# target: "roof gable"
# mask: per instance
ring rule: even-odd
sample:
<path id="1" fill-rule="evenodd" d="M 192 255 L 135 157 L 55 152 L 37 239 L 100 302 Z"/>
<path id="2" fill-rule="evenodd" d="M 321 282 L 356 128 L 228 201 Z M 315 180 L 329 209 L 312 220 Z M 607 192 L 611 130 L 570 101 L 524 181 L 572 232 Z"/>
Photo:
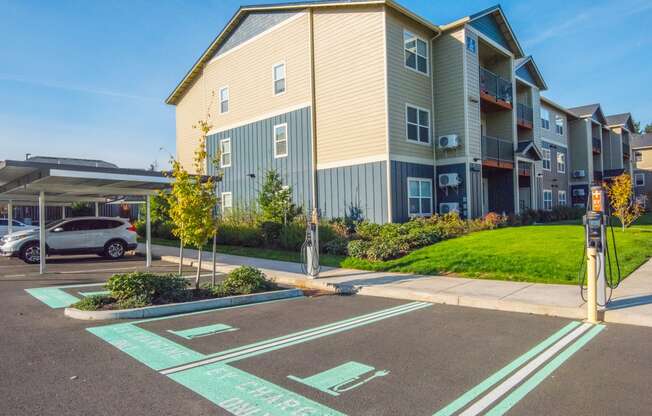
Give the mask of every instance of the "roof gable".
<path id="1" fill-rule="evenodd" d="M 514 54 L 516 58 L 524 57 L 524 53 L 505 15 L 501 7 L 497 5 L 468 17 L 471 26 Z"/>
<path id="2" fill-rule="evenodd" d="M 571 108 L 568 110 L 580 118 L 590 118 L 599 123 L 605 125 L 607 124 L 607 121 L 599 103 Z"/>
<path id="3" fill-rule="evenodd" d="M 608 127 L 609 126 L 618 126 L 623 127 L 630 131 L 630 132 L 634 132 L 636 129 L 633 122 L 632 117 L 630 113 L 622 113 L 624 114 L 611 115 L 606 117 Z"/>
<path id="4" fill-rule="evenodd" d="M 536 65 L 532 56 L 527 56 L 529 57 L 519 59 L 515 61 L 516 75 L 520 78 L 536 86 L 542 91 L 547 90 L 547 85 Z"/>
<path id="5" fill-rule="evenodd" d="M 539 147 L 532 141 L 522 141 L 518 143 L 517 149 L 517 153 L 524 157 L 528 158 L 532 160 L 537 161 L 541 160 L 543 157 L 542 153 Z"/>

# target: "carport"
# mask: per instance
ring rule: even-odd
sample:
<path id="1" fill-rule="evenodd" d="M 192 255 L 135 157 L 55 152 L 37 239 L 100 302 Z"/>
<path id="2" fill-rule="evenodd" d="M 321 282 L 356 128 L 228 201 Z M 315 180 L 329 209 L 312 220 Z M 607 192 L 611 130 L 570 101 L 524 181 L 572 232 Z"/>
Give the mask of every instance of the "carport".
<path id="1" fill-rule="evenodd" d="M 0 201 L 9 204 L 9 224 L 12 224 L 12 209 L 14 205 L 39 203 L 39 229 L 40 253 L 45 253 L 45 205 L 65 205 L 75 202 L 94 202 L 97 216 L 97 205 L 101 202 L 109 202 L 120 198 L 137 196 L 145 198 L 146 212 L 146 266 L 151 267 L 151 218 L 150 214 L 151 196 L 159 191 L 170 187 L 172 180 L 160 172 L 112 167 L 100 167 L 71 164 L 59 164 L 28 161 L 0 160 Z M 40 274 L 46 273 L 46 255 L 40 255 Z"/>

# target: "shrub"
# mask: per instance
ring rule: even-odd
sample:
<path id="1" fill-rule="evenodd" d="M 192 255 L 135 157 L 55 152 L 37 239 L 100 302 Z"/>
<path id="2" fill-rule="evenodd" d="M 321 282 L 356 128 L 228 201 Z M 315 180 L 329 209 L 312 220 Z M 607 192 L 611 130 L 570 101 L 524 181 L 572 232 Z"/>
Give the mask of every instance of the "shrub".
<path id="1" fill-rule="evenodd" d="M 91 296 L 85 297 L 77 302 L 71 306 L 76 309 L 88 311 L 95 311 L 101 309 L 105 305 L 112 303 L 113 299 L 109 297 L 102 295 L 93 295 Z"/>
<path id="2" fill-rule="evenodd" d="M 277 244 L 281 248 L 285 250 L 298 251 L 301 247 L 305 239 L 306 234 L 305 225 L 295 222 L 282 226 L 278 240 Z"/>
<path id="3" fill-rule="evenodd" d="M 359 238 L 366 240 L 370 240 L 380 235 L 381 229 L 381 225 L 374 223 L 366 222 L 366 221 L 359 224 L 356 229 L 356 232 Z"/>
<path id="4" fill-rule="evenodd" d="M 323 223 L 319 225 L 319 236 L 320 246 L 324 247 L 330 243 L 330 242 L 339 238 L 346 238 L 346 233 L 342 234 L 344 230 L 333 224 L 329 223 Z"/>
<path id="5" fill-rule="evenodd" d="M 253 267 L 249 266 L 241 266 L 230 272 L 225 279 L 212 289 L 213 295 L 217 297 L 233 296 L 237 295 L 257 293 L 277 289 L 277 285 L 273 282 L 267 280 L 265 274 Z"/>
<path id="6" fill-rule="evenodd" d="M 218 244 L 227 245 L 241 245 L 247 247 L 259 247 L 263 242 L 263 238 L 261 230 L 258 227 L 246 224 L 238 225 L 230 223 L 218 223 L 217 242 Z"/>
<path id="7" fill-rule="evenodd" d="M 367 258 L 367 250 L 371 245 L 371 241 L 361 240 L 353 240 L 348 243 L 347 250 L 350 256 L 358 258 Z"/>
<path id="8" fill-rule="evenodd" d="M 347 248 L 348 243 L 348 239 L 338 236 L 323 245 L 323 251 L 326 253 L 336 255 L 346 255 L 348 251 Z"/>
<path id="9" fill-rule="evenodd" d="M 116 274 L 111 277 L 107 282 L 106 287 L 111 293 L 111 297 L 115 299 L 122 304 L 126 302 L 135 302 L 147 304 L 173 302 L 179 302 L 187 299 L 189 295 L 187 289 L 189 282 L 183 277 L 171 275 L 158 275 L 149 273 L 137 272 Z"/>
<path id="10" fill-rule="evenodd" d="M 261 224 L 262 235 L 264 242 L 267 246 L 274 246 L 278 240 L 280 236 L 283 225 L 282 223 L 270 221 L 266 221 Z"/>

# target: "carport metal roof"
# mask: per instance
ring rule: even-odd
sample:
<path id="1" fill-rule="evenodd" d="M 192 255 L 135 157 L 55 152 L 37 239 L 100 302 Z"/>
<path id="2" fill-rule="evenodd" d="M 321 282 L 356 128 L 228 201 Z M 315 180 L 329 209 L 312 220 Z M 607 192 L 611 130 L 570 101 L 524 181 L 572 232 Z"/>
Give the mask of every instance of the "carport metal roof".
<path id="1" fill-rule="evenodd" d="M 0 200 L 18 202 L 36 202 L 41 191 L 45 192 L 49 202 L 63 202 L 86 201 L 104 202 L 123 196 L 141 196 L 154 194 L 159 190 L 168 188 L 172 180 L 160 172 L 132 169 L 86 166 L 67 164 L 54 164 L 38 162 L 6 160 L 0 162 Z"/>

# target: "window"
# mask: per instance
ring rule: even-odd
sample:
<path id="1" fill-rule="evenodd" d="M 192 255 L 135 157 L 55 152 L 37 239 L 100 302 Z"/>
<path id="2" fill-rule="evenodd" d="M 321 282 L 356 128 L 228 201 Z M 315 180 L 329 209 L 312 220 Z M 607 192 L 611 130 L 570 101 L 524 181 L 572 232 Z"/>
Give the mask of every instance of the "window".
<path id="1" fill-rule="evenodd" d="M 288 146 L 287 127 L 287 123 L 274 126 L 274 158 L 279 158 L 288 156 Z"/>
<path id="2" fill-rule="evenodd" d="M 227 138 L 220 141 L 220 167 L 224 168 L 226 167 L 230 167 L 232 159 L 231 154 L 231 139 Z"/>
<path id="3" fill-rule="evenodd" d="M 280 63 L 273 66 L 273 84 L 274 94 L 277 95 L 283 94 L 286 90 L 286 78 L 285 63 Z"/>
<path id="4" fill-rule="evenodd" d="M 640 162 L 644 159 L 643 158 L 642 152 L 637 151 L 636 153 L 635 151 L 635 160 L 636 162 Z"/>
<path id="5" fill-rule="evenodd" d="M 427 42 L 408 31 L 404 31 L 404 50 L 405 66 L 416 71 L 427 75 L 429 74 L 428 63 L 428 46 Z"/>
<path id="6" fill-rule="evenodd" d="M 222 192 L 221 196 L 222 208 L 222 212 L 225 214 L 231 211 L 233 206 L 232 196 L 232 192 Z"/>
<path id="7" fill-rule="evenodd" d="M 558 193 L 558 205 L 561 206 L 566 206 L 567 204 L 567 195 L 565 190 L 559 190 Z"/>
<path id="8" fill-rule="evenodd" d="M 432 214 L 432 179 L 412 178 L 408 178 L 408 201 L 409 215 L 416 216 L 424 216 Z"/>
<path id="9" fill-rule="evenodd" d="M 635 187 L 644 187 L 645 185 L 645 175 L 642 173 L 636 173 L 634 176 Z"/>
<path id="10" fill-rule="evenodd" d="M 548 211 L 552 210 L 552 191 L 550 190 L 544 190 L 543 193 L 543 209 Z"/>
<path id="11" fill-rule="evenodd" d="M 548 130 L 550 129 L 550 114 L 548 110 L 542 108 L 541 111 L 541 127 Z"/>
<path id="12" fill-rule="evenodd" d="M 220 114 L 223 114 L 228 113 L 229 109 L 229 88 L 227 87 L 223 87 L 219 89 L 220 110 Z"/>
<path id="13" fill-rule="evenodd" d="M 563 135 L 564 133 L 564 121 L 562 117 L 556 114 L 555 119 L 556 133 L 559 135 Z"/>
<path id="14" fill-rule="evenodd" d="M 473 38 L 469 36 L 466 36 L 466 47 L 468 51 L 474 54 L 475 54 L 476 50 L 476 40 Z"/>
<path id="15" fill-rule="evenodd" d="M 558 152 L 556 157 L 557 161 L 557 172 L 560 173 L 565 173 L 566 171 L 566 156 L 564 153 Z"/>
<path id="16" fill-rule="evenodd" d="M 430 143 L 430 114 L 429 110 L 423 109 L 410 105 L 406 105 L 406 134 L 409 141 L 428 144 Z"/>
<path id="17" fill-rule="evenodd" d="M 551 169 L 551 154 L 550 149 L 543 148 L 542 150 L 541 148 L 542 154 L 542 161 L 543 165 L 542 166 L 544 170 L 550 171 Z"/>

